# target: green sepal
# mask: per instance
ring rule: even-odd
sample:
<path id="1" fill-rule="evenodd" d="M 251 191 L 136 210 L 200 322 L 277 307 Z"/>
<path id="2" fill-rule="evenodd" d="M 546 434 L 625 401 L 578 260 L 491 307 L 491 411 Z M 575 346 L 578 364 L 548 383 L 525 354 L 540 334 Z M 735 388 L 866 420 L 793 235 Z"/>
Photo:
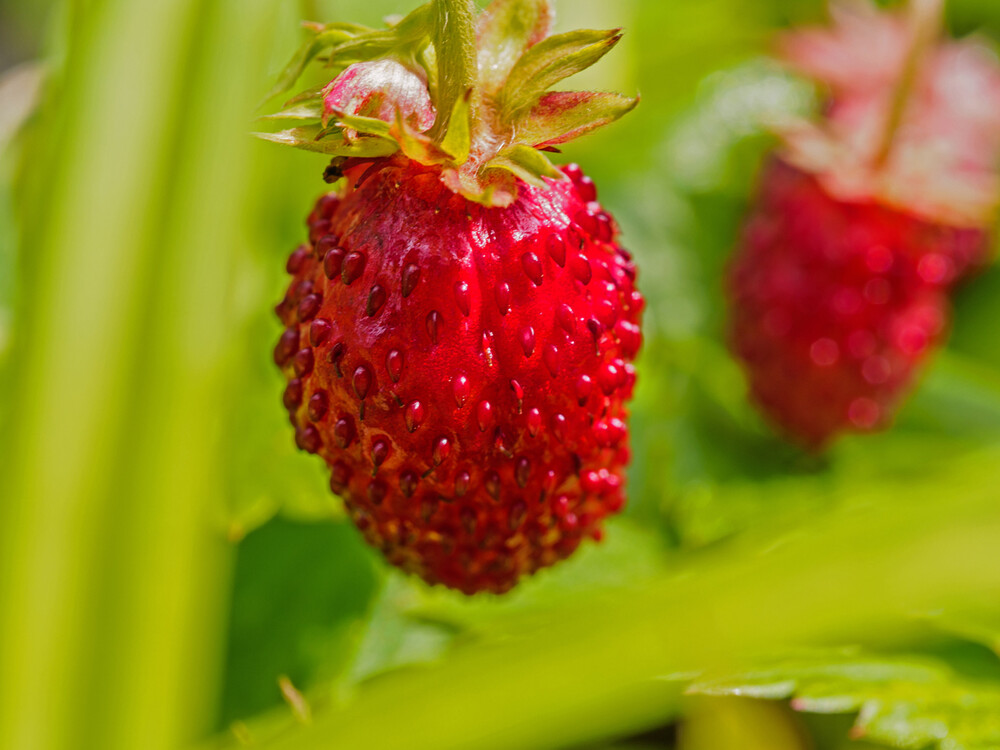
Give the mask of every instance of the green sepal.
<path id="1" fill-rule="evenodd" d="M 552 146 L 570 141 L 588 132 L 616 121 L 636 107 L 639 102 L 639 97 L 628 97 L 617 93 L 599 92 L 551 92 L 543 95 L 524 119 L 520 120 L 517 127 L 518 140 L 535 147 Z"/>
<path id="2" fill-rule="evenodd" d="M 423 165 L 443 165 L 452 163 L 452 156 L 444 151 L 437 142 L 428 136 L 415 130 L 404 121 L 399 110 L 396 110 L 396 119 L 391 131 L 391 136 L 406 157 Z"/>
<path id="3" fill-rule="evenodd" d="M 341 135 L 336 137 L 324 138 L 322 129 L 315 125 L 289 129 L 272 133 L 253 133 L 253 135 L 264 140 L 305 150 L 335 156 L 363 158 L 376 158 L 390 155 L 399 150 L 399 145 L 391 139 L 372 136 L 348 140 Z"/>
<path id="4" fill-rule="evenodd" d="M 581 30 L 549 37 L 552 18 L 550 0 L 493 0 L 477 21 L 474 0 L 432 0 L 382 30 L 344 24 L 307 24 L 312 35 L 284 70 L 271 95 L 289 87 L 312 59 L 326 64 L 334 78 L 352 65 L 390 59 L 423 79 L 434 113 L 434 124 L 425 130 L 429 117 L 409 123 L 397 107 L 379 107 L 383 119 L 330 109 L 327 100 L 333 81 L 310 89 L 287 101 L 279 112 L 260 119 L 277 122 L 298 121 L 299 127 L 257 136 L 271 141 L 340 158 L 376 159 L 400 152 L 413 162 L 440 168 L 442 181 L 450 189 L 468 199 L 489 206 L 507 206 L 516 199 L 519 182 L 545 187 L 545 178 L 559 179 L 562 175 L 542 152 L 616 120 L 633 108 L 639 100 L 612 93 L 548 92 L 549 87 L 595 63 L 620 40 L 620 30 Z M 391 89 L 376 78 L 363 81 L 374 97 Z M 373 114 L 366 98 L 354 98 L 347 109 Z M 340 176 L 337 168 L 323 175 L 329 181 Z"/>
<path id="5" fill-rule="evenodd" d="M 428 3 L 417 8 L 397 23 L 386 29 L 367 30 L 346 40 L 332 49 L 327 62 L 328 67 L 341 66 L 360 61 L 370 61 L 393 54 L 402 61 L 412 59 L 419 48 L 429 43 L 431 28 L 431 5 Z"/>
<path id="6" fill-rule="evenodd" d="M 349 22 L 335 22 L 324 24 L 311 22 L 307 22 L 303 25 L 312 29 L 319 33 L 339 31 L 354 36 L 370 32 L 371 28 L 363 25 Z"/>
<path id="7" fill-rule="evenodd" d="M 286 107 L 278 112 L 262 116 L 257 119 L 265 121 L 282 120 L 297 120 L 314 121 L 321 120 L 323 116 L 323 104 L 321 100 L 317 99 L 313 99 L 307 101 L 296 103 Z"/>
<path id="8" fill-rule="evenodd" d="M 327 84 L 322 84 L 311 88 L 304 90 L 286 101 L 283 106 L 286 108 L 296 104 L 306 103 L 315 100 L 322 101 L 324 92 Z"/>
<path id="9" fill-rule="evenodd" d="M 495 0 L 485 10 L 479 20 L 478 29 L 479 62 L 479 82 L 485 95 L 492 95 L 501 89 L 510 71 L 528 48 L 544 39 L 551 29 L 553 14 L 548 0 Z"/>
<path id="10" fill-rule="evenodd" d="M 471 110 L 470 103 L 473 91 L 470 87 L 465 94 L 457 99 L 452 110 L 447 131 L 440 143 L 441 149 L 449 155 L 453 164 L 462 164 L 468 160 L 471 148 Z"/>
<path id="11" fill-rule="evenodd" d="M 443 170 L 442 180 L 449 189 L 470 201 L 489 207 L 502 207 L 510 205 L 516 199 L 518 191 L 517 181 L 514 174 L 504 169 L 480 170 L 478 174 L 465 168 L 453 168 Z"/>
<path id="12" fill-rule="evenodd" d="M 328 27 L 323 27 L 319 30 L 313 29 L 313 35 L 303 43 L 278 77 L 271 89 L 260 102 L 261 106 L 275 96 L 291 89 L 312 60 L 327 48 L 334 47 L 352 38 L 353 34 L 362 32 L 366 28 L 350 24 L 332 24 Z M 352 30 L 343 28 L 349 26 Z"/>
<path id="13" fill-rule="evenodd" d="M 437 101 L 437 94 L 438 86 L 437 82 L 438 76 L 436 53 L 432 45 L 427 45 L 417 50 L 413 58 L 414 63 L 423 69 L 426 76 L 428 89 L 431 96 L 432 101 Z"/>
<path id="14" fill-rule="evenodd" d="M 356 115 L 352 115 L 341 112 L 336 112 L 326 121 L 335 121 L 340 127 L 349 128 L 362 134 L 391 139 L 390 133 L 391 129 L 390 124 L 380 119 Z"/>
<path id="15" fill-rule="evenodd" d="M 510 122 L 521 112 L 533 106 L 545 91 L 558 82 L 591 66 L 613 48 L 621 38 L 621 29 L 607 31 L 579 30 L 548 37 L 529 49 L 513 67 L 505 84 L 498 97 L 500 116 L 503 121 Z"/>
<path id="16" fill-rule="evenodd" d="M 557 179 L 563 176 L 561 172 L 557 170 L 543 153 L 530 146 L 521 144 L 508 147 L 499 152 L 496 156 L 484 165 L 481 172 L 486 173 L 492 170 L 503 170 L 509 172 L 523 181 L 539 187 L 545 187 L 544 176 Z"/>

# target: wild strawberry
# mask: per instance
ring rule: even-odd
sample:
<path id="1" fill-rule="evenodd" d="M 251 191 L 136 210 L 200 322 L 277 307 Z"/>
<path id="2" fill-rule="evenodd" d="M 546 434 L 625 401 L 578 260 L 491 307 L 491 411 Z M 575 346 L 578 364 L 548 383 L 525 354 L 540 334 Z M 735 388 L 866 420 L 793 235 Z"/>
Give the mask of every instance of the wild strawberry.
<path id="1" fill-rule="evenodd" d="M 785 147 L 763 172 L 759 194 L 727 278 L 731 309 L 730 345 L 747 370 L 752 398 L 779 428 L 806 445 L 818 449 L 841 431 L 872 431 L 887 426 L 927 357 L 946 337 L 951 312 L 949 294 L 955 283 L 988 261 L 988 231 L 998 200 L 996 162 L 1000 147 L 1000 65 L 979 43 L 936 40 L 936 8 L 917 0 L 908 19 L 859 3 L 835 7 L 836 27 L 830 31 L 807 31 L 791 35 L 783 44 L 793 63 L 829 86 L 831 98 L 820 124 L 800 123 L 784 129 Z M 872 48 L 880 52 L 873 60 L 866 52 Z"/>
<path id="2" fill-rule="evenodd" d="M 467 593 L 508 590 L 521 577 L 571 554 L 585 537 L 600 537 L 603 518 L 624 506 L 624 470 L 629 458 L 626 403 L 633 389 L 642 298 L 634 287 L 635 266 L 617 242 L 617 226 L 597 201 L 595 186 L 575 165 L 556 171 L 540 151 L 618 118 L 636 103 L 617 94 L 545 93 L 551 84 L 601 57 L 619 39 L 617 31 L 548 36 L 552 16 L 544 0 L 496 0 L 480 18 L 474 34 L 469 3 L 443 1 L 424 7 L 386 31 L 342 31 L 340 26 L 317 27 L 311 44 L 331 46 L 330 59 L 354 60 L 377 39 L 394 38 L 389 47 L 409 55 L 350 64 L 332 83 L 291 104 L 321 122 L 266 137 L 334 155 L 327 179 L 345 178 L 341 189 L 320 198 L 308 219 L 309 239 L 287 261 L 292 283 L 277 311 L 285 327 L 274 356 L 289 380 L 283 397 L 302 449 L 321 455 L 331 468 L 331 485 L 366 538 L 395 566 Z M 429 44 L 436 45 L 437 70 L 401 60 L 426 60 Z M 448 33 L 437 19 L 450 11 Z"/>

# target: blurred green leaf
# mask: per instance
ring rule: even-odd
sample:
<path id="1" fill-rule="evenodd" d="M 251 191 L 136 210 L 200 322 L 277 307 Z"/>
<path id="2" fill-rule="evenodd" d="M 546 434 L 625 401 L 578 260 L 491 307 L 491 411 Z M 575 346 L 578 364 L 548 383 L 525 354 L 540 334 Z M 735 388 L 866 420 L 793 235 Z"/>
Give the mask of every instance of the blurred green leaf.
<path id="1" fill-rule="evenodd" d="M 769 699 L 793 698 L 792 705 L 800 711 L 827 713 L 859 713 L 851 735 L 899 748 L 938 747 L 947 750 L 993 750 L 1000 746 L 1000 685 L 993 683 L 974 683 L 960 679 L 941 664 L 916 659 L 879 657 L 828 652 L 817 652 L 769 663 L 741 674 L 702 678 L 689 686 L 688 693 L 712 696 L 739 696 Z"/>
<path id="2" fill-rule="evenodd" d="M 968 607 L 1000 598 L 1000 570 L 992 563 L 1000 534 L 991 479 L 995 476 L 996 452 L 960 460 L 920 487 L 903 489 L 879 482 L 839 498 L 835 509 L 793 529 L 759 531 L 734 542 L 673 560 L 677 572 L 552 600 L 549 605 L 493 619 L 503 625 L 482 638 L 456 639 L 447 657 L 414 669 L 399 670 L 358 686 L 349 701 L 315 712 L 310 726 L 294 726 L 282 711 L 249 724 L 248 733 L 263 748 L 321 748 L 359 745 L 453 748 L 545 748 L 648 728 L 667 719 L 676 709 L 674 688 L 660 677 L 734 663 L 787 643 L 842 638 L 899 639 L 919 629 L 906 613 Z M 395 722 L 379 720 L 391 705 Z M 950 498 L 946 508 L 938 501 L 944 491 Z"/>
<path id="3" fill-rule="evenodd" d="M 943 631 L 980 645 L 984 646 L 1000 657 L 1000 608 L 993 611 L 979 612 L 972 614 L 953 615 L 946 613 L 939 613 L 929 618 L 929 622 Z"/>
<path id="4" fill-rule="evenodd" d="M 460 631 L 457 627 L 441 622 L 426 621 L 415 615 L 414 611 L 420 598 L 419 586 L 396 574 L 388 576 L 385 584 L 372 609 L 364 635 L 353 662 L 344 675 L 340 687 L 349 691 L 360 682 L 400 668 L 433 662 L 445 655 L 452 640 Z"/>
<path id="5" fill-rule="evenodd" d="M 334 680 L 351 663 L 364 631 L 362 625 L 378 587 L 380 572 L 356 531 L 347 523 L 300 524 L 277 518 L 247 536 L 239 545 L 233 583 L 232 616 L 229 627 L 225 688 L 220 721 L 227 723 L 281 704 L 278 677 L 286 674 L 299 689 Z"/>

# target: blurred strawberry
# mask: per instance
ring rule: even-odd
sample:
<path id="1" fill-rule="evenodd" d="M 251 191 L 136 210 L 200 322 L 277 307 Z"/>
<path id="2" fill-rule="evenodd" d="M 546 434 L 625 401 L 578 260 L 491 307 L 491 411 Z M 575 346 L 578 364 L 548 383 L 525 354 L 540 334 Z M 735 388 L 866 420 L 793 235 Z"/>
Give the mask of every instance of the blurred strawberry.
<path id="1" fill-rule="evenodd" d="M 1000 63 L 981 42 L 939 39 L 940 2 L 917 0 L 906 14 L 881 12 L 867 2 L 835 5 L 833 28 L 790 33 L 780 45 L 790 62 L 828 88 L 829 99 L 820 122 L 795 122 L 782 128 L 784 146 L 763 172 L 759 194 L 727 278 L 731 309 L 730 345 L 747 370 L 752 398 L 778 428 L 805 445 L 818 449 L 841 431 L 871 431 L 887 426 L 930 353 L 946 336 L 950 315 L 949 294 L 956 283 L 989 260 L 989 231 L 1000 197 L 996 164 L 1000 150 Z"/>

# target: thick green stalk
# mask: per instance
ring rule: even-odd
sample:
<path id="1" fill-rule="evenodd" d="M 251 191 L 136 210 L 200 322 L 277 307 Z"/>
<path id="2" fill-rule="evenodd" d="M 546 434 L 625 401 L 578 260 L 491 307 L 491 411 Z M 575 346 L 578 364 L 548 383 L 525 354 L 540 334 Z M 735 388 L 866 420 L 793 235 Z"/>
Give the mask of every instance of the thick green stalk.
<path id="1" fill-rule="evenodd" d="M 475 24 L 476 12 L 474 0 L 434 0 L 433 6 L 434 20 L 434 42 L 438 66 L 437 118 L 430 134 L 435 138 L 440 138 L 446 132 L 452 111 L 457 101 L 473 87 L 477 73 L 477 58 L 475 42 Z"/>
<path id="2" fill-rule="evenodd" d="M 233 351 L 229 283 L 244 231 L 251 141 L 242 135 L 265 73 L 260 56 L 245 53 L 267 44 L 272 10 L 262 1 L 138 3 L 128 0 L 73 4 L 65 56 L 26 155 L 30 175 L 45 174 L 44 188 L 24 194 L 23 306 L 16 312 L 12 414 L 5 436 L 0 511 L 0 664 L 0 747 L 39 749 L 82 748 L 121 750 L 172 748 L 202 729 L 212 712 L 229 553 L 209 531 L 208 519 L 222 494 L 219 410 L 228 390 Z"/>

